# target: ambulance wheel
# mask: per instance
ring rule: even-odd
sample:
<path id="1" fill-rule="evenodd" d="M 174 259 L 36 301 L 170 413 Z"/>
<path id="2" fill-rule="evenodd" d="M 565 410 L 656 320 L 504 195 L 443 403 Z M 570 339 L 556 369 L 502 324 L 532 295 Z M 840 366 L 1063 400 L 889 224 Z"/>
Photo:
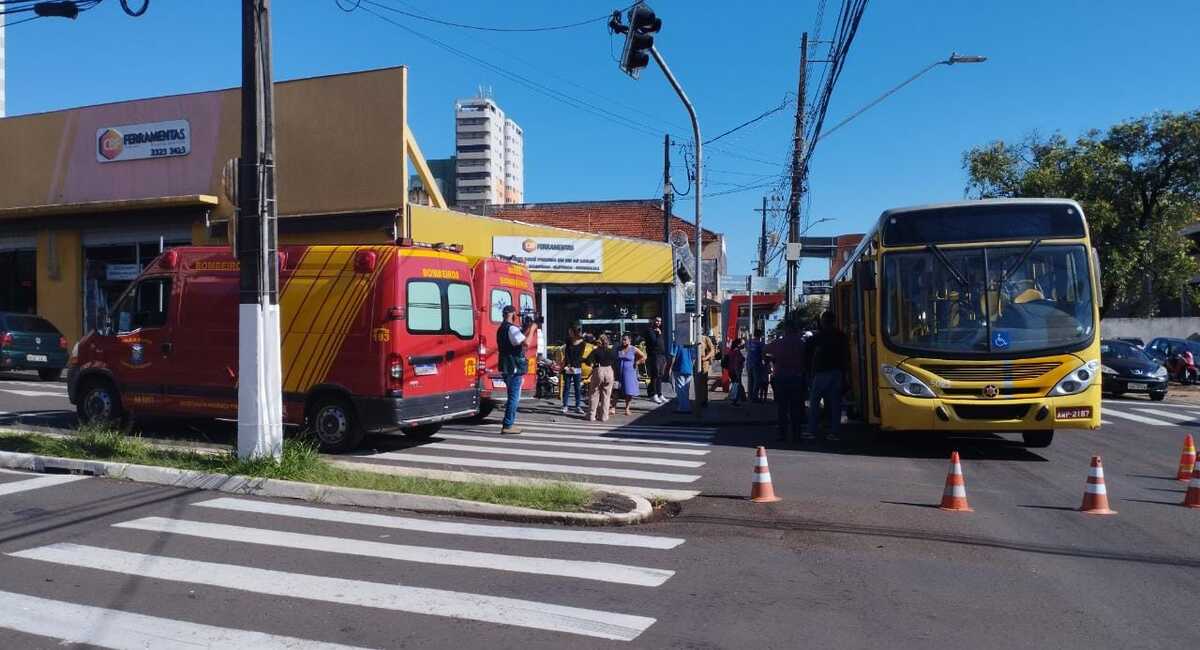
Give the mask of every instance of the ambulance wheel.
<path id="1" fill-rule="evenodd" d="M 85 381 L 79 393 L 77 404 L 77 415 L 81 424 L 105 425 L 104 424 L 120 425 L 124 418 L 124 413 L 121 403 L 119 394 L 115 387 L 108 379 L 97 378 Z"/>
<path id="2" fill-rule="evenodd" d="M 407 439 L 422 440 L 430 438 L 436 434 L 440 429 L 442 425 L 439 423 L 427 424 L 401 430 L 403 434 Z"/>
<path id="3" fill-rule="evenodd" d="M 1051 430 L 1049 431 L 1027 431 L 1022 434 L 1024 446 L 1035 448 L 1045 448 L 1051 445 L 1055 431 Z"/>
<path id="4" fill-rule="evenodd" d="M 359 425 L 357 415 L 352 405 L 345 399 L 335 396 L 321 398 L 312 406 L 308 423 L 308 429 L 319 445 L 322 451 L 338 453 L 353 450 L 361 443 L 365 433 Z"/>
<path id="5" fill-rule="evenodd" d="M 56 381 L 60 379 L 62 374 L 62 368 L 46 368 L 37 370 L 39 378 L 43 381 Z"/>

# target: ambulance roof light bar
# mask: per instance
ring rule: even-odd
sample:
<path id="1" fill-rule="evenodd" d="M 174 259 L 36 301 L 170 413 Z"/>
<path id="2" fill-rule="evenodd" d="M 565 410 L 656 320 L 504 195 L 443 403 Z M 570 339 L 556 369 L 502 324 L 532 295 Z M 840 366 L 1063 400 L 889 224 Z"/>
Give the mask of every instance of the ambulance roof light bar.
<path id="1" fill-rule="evenodd" d="M 455 253 L 461 253 L 463 249 L 462 244 L 448 244 L 444 242 L 431 243 L 417 242 L 409 237 L 395 239 L 396 245 L 402 247 L 416 247 L 437 250 L 443 250 Z"/>

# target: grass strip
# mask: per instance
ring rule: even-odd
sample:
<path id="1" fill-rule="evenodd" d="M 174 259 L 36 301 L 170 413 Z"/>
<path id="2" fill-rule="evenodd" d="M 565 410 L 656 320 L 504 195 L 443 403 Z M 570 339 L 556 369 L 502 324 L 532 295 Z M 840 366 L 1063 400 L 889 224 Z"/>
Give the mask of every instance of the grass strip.
<path id="1" fill-rule="evenodd" d="M 386 474 L 335 467 L 321 458 L 315 445 L 305 440 L 285 440 L 281 461 L 268 459 L 242 460 L 233 453 L 203 453 L 194 451 L 158 448 L 137 436 L 106 428 L 83 427 L 74 436 L 59 438 L 28 432 L 0 431 L 0 450 L 77 459 L 97 460 L 166 467 L 210 473 L 256 477 L 401 493 L 448 497 L 472 501 L 558 512 L 576 512 L 582 510 L 592 496 L 588 491 L 566 483 L 540 484 L 496 484 L 461 482 Z"/>

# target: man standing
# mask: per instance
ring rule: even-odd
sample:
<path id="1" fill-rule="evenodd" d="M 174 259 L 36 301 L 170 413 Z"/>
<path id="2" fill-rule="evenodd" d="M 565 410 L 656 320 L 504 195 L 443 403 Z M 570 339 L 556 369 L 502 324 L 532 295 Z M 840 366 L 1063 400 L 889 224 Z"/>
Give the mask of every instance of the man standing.
<path id="1" fill-rule="evenodd" d="M 671 358 L 670 365 L 677 404 L 676 413 L 691 413 L 690 392 L 694 369 L 691 346 L 677 342 L 673 342 L 671 350 Z"/>
<path id="2" fill-rule="evenodd" d="M 806 344 L 799 330 L 799 326 L 795 319 L 790 319 L 784 322 L 785 335 L 765 346 L 764 352 L 774 371 L 774 397 L 777 407 L 778 439 L 782 441 L 793 441 L 799 438 L 804 425 L 804 385 Z"/>
<path id="3" fill-rule="evenodd" d="M 849 365 L 849 348 L 847 336 L 837 328 L 836 319 L 832 312 L 826 311 L 821 315 L 819 330 L 807 344 L 808 367 L 811 375 L 811 383 L 809 392 L 808 421 L 810 434 L 818 435 L 822 401 L 830 416 L 829 435 L 827 439 L 836 440 L 841 418 L 841 398 L 844 382 Z"/>
<path id="4" fill-rule="evenodd" d="M 763 390 L 763 371 L 762 373 L 764 344 L 762 338 L 763 334 L 761 329 L 754 329 L 746 346 L 746 367 L 749 389 L 750 401 L 756 403 L 761 401 L 760 394 Z"/>
<path id="5" fill-rule="evenodd" d="M 522 328 L 519 324 L 519 316 L 514 305 L 505 305 L 502 310 L 502 321 L 497 332 L 499 363 L 507 391 L 505 411 L 502 423 L 501 434 L 520 434 L 521 430 L 515 423 L 524 375 L 528 372 L 527 348 L 529 340 L 537 334 L 538 326 L 535 319 L 529 318 Z"/>
<path id="6" fill-rule="evenodd" d="M 661 317 L 655 317 L 652 321 L 651 326 L 645 341 L 647 360 L 647 369 L 649 377 L 648 392 L 648 398 L 660 405 L 665 401 L 662 396 L 661 383 L 667 370 L 667 361 L 666 357 L 668 350 L 663 329 L 663 321 Z"/>
<path id="7" fill-rule="evenodd" d="M 699 362 L 700 370 L 696 377 L 697 404 L 700 409 L 708 406 L 708 381 L 711 368 L 716 352 L 716 347 L 710 336 L 706 333 L 701 333 L 698 344 Z"/>

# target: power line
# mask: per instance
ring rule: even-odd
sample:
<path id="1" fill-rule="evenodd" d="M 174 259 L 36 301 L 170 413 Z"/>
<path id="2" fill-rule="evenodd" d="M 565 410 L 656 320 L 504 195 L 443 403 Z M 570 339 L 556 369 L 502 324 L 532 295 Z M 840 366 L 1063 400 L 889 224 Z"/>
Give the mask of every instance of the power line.
<path id="1" fill-rule="evenodd" d="M 778 106 L 768 110 L 755 117 L 740 124 L 702 143 L 707 145 L 759 121 L 773 114 L 783 110 L 790 104 L 789 99 L 785 96 L 783 102 Z"/>
<path id="2" fill-rule="evenodd" d="M 527 27 L 498 27 L 475 25 L 454 22 L 396 8 L 387 6 L 381 6 L 385 9 L 412 18 L 445 26 L 479 31 L 513 33 L 544 32 L 569 29 L 607 20 L 611 17 L 612 12 L 608 12 L 600 16 L 562 25 Z M 346 7 L 343 3 L 349 4 L 348 0 L 334 0 L 338 7 L 347 12 L 352 12 L 359 8 L 364 0 L 355 0 L 354 5 Z M 630 7 L 626 7 L 622 12 Z"/>

